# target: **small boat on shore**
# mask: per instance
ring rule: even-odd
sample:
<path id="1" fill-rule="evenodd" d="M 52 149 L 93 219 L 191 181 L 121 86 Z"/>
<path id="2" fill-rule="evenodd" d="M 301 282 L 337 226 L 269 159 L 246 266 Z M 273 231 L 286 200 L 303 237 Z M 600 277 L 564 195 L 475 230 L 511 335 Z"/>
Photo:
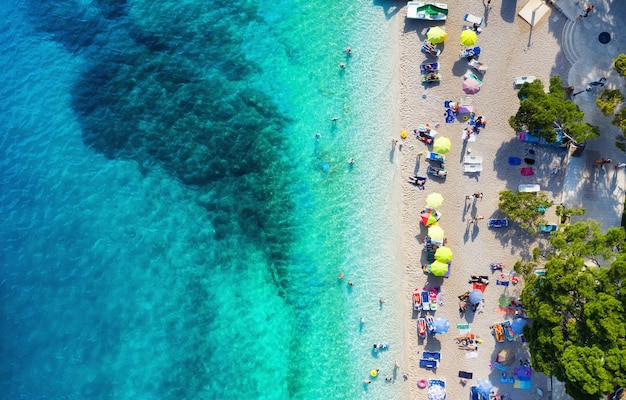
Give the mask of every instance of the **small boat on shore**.
<path id="1" fill-rule="evenodd" d="M 448 8 L 447 4 L 442 3 L 420 2 L 412 1 L 407 2 L 407 18 L 411 19 L 430 20 L 446 20 L 448 13 Z"/>

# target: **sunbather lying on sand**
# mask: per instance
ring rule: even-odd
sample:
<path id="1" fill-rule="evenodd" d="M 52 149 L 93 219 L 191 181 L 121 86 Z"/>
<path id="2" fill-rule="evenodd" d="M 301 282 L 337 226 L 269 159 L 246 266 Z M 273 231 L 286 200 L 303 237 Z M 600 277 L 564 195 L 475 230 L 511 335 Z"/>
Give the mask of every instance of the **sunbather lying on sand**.
<path id="1" fill-rule="evenodd" d="M 467 301 L 465 300 L 463 300 L 459 302 L 459 312 L 465 312 L 467 307 Z"/>
<path id="2" fill-rule="evenodd" d="M 460 299 L 458 300 L 465 301 L 469 299 L 469 296 L 470 292 L 468 291 L 463 294 L 457 297 Z"/>
<path id="3" fill-rule="evenodd" d="M 479 348 L 475 345 L 466 345 L 460 344 L 459 343 L 458 348 L 463 350 L 474 351 L 478 349 Z"/>
<path id="4" fill-rule="evenodd" d="M 489 282 L 488 276 L 481 276 L 471 275 L 471 280 L 470 278 L 469 283 L 479 283 L 487 285 Z"/>

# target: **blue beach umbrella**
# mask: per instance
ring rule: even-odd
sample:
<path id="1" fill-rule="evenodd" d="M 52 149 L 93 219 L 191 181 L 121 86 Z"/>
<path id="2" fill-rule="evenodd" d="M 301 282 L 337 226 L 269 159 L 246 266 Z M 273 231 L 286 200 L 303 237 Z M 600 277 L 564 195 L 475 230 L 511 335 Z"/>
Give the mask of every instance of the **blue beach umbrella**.
<path id="1" fill-rule="evenodd" d="M 483 299 L 483 295 L 482 291 L 478 290 L 479 289 L 475 289 L 471 291 L 469 295 L 469 300 L 472 304 L 476 304 L 480 303 Z"/>
<path id="2" fill-rule="evenodd" d="M 523 332 L 523 328 L 527 323 L 526 319 L 518 318 L 512 322 L 511 327 L 512 331 L 516 334 L 522 334 Z"/>
<path id="3" fill-rule="evenodd" d="M 434 329 L 435 333 L 440 334 L 447 333 L 449 329 L 450 325 L 449 321 L 447 319 L 441 318 L 437 318 L 434 322 Z"/>

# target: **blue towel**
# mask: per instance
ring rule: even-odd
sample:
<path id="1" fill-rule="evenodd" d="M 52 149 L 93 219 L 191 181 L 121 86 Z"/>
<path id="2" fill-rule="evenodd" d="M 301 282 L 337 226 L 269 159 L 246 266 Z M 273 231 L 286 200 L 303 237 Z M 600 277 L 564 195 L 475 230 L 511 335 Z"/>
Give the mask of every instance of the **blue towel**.
<path id="1" fill-rule="evenodd" d="M 521 159 L 517 157 L 509 157 L 508 159 L 508 163 L 511 165 L 520 165 L 521 163 Z"/>
<path id="2" fill-rule="evenodd" d="M 446 112 L 445 122 L 448 123 L 453 123 L 455 119 L 455 114 L 451 109 L 447 109 Z"/>

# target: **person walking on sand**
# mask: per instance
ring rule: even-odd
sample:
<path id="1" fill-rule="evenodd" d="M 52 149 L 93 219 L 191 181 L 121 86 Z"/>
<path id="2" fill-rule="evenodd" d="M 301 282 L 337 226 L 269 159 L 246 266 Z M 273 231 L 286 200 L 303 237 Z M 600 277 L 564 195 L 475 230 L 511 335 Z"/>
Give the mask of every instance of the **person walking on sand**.
<path id="1" fill-rule="evenodd" d="M 473 196 L 476 198 L 478 198 L 482 200 L 483 196 L 483 193 L 481 191 L 477 191 Z"/>

